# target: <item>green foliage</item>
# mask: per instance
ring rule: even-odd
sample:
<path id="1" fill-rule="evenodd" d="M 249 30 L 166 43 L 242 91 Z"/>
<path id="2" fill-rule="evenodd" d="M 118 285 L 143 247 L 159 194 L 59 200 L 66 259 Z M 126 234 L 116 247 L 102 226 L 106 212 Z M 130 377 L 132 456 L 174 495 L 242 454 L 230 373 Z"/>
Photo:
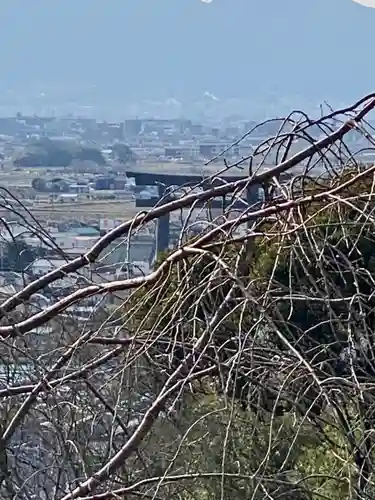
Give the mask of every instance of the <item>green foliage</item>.
<path id="1" fill-rule="evenodd" d="M 16 238 L 3 244 L 1 264 L 2 270 L 11 271 L 15 272 L 20 273 L 24 272 L 34 261 L 38 255 L 37 251 L 36 251 L 31 247 L 21 238 Z"/>
<path id="2" fill-rule="evenodd" d="M 34 178 L 32 181 L 32 188 L 37 191 L 40 192 L 46 192 L 47 190 L 47 184 L 44 178 Z"/>
<path id="3" fill-rule="evenodd" d="M 219 470 L 225 450 L 227 472 L 242 472 L 250 479 L 258 469 L 259 476 L 271 478 L 267 491 L 268 497 L 307 500 L 350 498 L 357 487 L 359 471 L 364 464 L 364 453 L 373 461 L 373 444 L 364 439 L 373 427 L 372 397 L 357 400 L 357 395 L 344 385 L 340 388 L 337 406 L 343 414 L 336 414 L 336 407 L 327 407 L 320 388 L 295 358 L 298 354 L 311 365 L 317 378 L 335 377 L 371 381 L 375 374 L 374 344 L 375 312 L 375 241 L 372 214 L 375 207 L 372 191 L 374 179 L 372 174 L 344 188 L 331 199 L 317 195 L 355 177 L 356 172 L 348 170 L 340 180 L 320 182 L 310 181 L 299 187 L 301 197 L 312 196 L 309 202 L 271 222 L 267 219 L 257 227 L 258 236 L 251 245 L 240 247 L 220 242 L 204 254 L 191 255 L 165 269 L 158 283 L 138 291 L 133 304 L 133 328 L 139 332 L 154 332 L 171 340 L 166 350 L 171 363 L 178 363 L 186 348 L 198 338 L 210 318 L 217 313 L 233 283 L 237 284 L 235 292 L 225 303 L 222 319 L 204 353 L 224 363 L 239 354 L 239 339 L 248 338 L 246 349 L 255 355 L 242 356 L 236 379 L 226 381 L 226 395 L 243 403 L 242 408 L 234 403 L 233 412 L 224 412 L 212 413 L 207 421 L 216 437 L 207 438 L 210 428 L 196 426 L 194 443 L 202 447 L 194 451 L 194 470 Z M 227 478 L 224 498 L 267 498 L 264 491 L 256 490 L 255 481 Z M 189 493 L 184 498 L 212 499 L 221 497 L 223 484 L 218 481 L 201 480 L 193 494 Z M 220 390 L 211 395 L 213 408 L 217 409 L 223 389 L 218 376 L 211 383 Z M 360 354 L 349 362 L 342 358 L 343 351 L 353 346 Z M 197 388 L 196 396 L 200 402 L 196 411 L 208 411 L 206 401 Z M 270 359 L 276 351 L 279 365 Z M 265 361 L 255 362 L 260 351 Z M 295 364 L 291 376 L 290 362 Z M 159 266 L 165 255 L 158 260 Z"/>
<path id="4" fill-rule="evenodd" d="M 259 420 L 253 413 L 243 412 L 232 406 L 232 400 L 220 397 L 214 392 L 208 390 L 198 399 L 186 398 L 185 409 L 179 416 L 178 429 L 168 426 L 164 423 L 157 429 L 156 438 L 158 447 L 161 442 L 166 460 L 164 464 L 159 464 L 163 468 L 171 462 L 170 473 L 175 470 L 183 470 L 185 475 L 203 473 L 206 477 L 199 477 L 193 481 L 185 480 L 180 482 L 185 488 L 176 488 L 172 496 L 177 498 L 177 491 L 184 500 L 200 499 L 204 500 L 253 498 L 259 500 L 266 498 L 279 498 L 285 500 L 317 500 L 323 498 L 338 500 L 348 497 L 350 480 L 354 474 L 350 463 L 350 456 L 345 447 L 345 442 L 333 425 L 327 424 L 320 434 L 311 423 L 297 419 L 293 413 L 288 413 L 281 417 Z M 178 457 L 174 452 L 177 441 L 179 449 Z M 330 442 L 323 440 L 326 435 Z"/>
<path id="5" fill-rule="evenodd" d="M 112 146 L 112 151 L 116 159 L 116 160 L 125 165 L 133 163 L 137 160 L 136 159 L 135 155 L 129 146 L 125 144 L 121 143 L 117 143 Z"/>
<path id="6" fill-rule="evenodd" d="M 318 500 L 322 495 L 332 500 L 336 499 L 349 498 L 350 494 L 350 483 L 355 476 L 352 460 L 351 452 L 344 437 L 331 425 L 327 424 L 324 429 L 324 434 L 329 440 L 316 436 L 312 437 L 311 441 L 302 446 L 298 460 L 296 464 L 296 471 L 300 478 L 304 478 L 303 485 L 308 489 L 315 492 L 312 498 Z"/>
<path id="7" fill-rule="evenodd" d="M 99 165 L 103 165 L 107 164 L 102 154 L 98 149 L 90 147 L 81 147 L 83 148 L 77 150 L 74 154 L 73 159 L 77 159 L 83 161 L 90 161 L 95 163 Z"/>
<path id="8" fill-rule="evenodd" d="M 47 138 L 43 138 L 30 144 L 19 157 L 15 159 L 14 164 L 21 167 L 39 167 L 43 166 L 50 167 L 64 167 L 70 165 L 73 160 L 90 161 L 97 163 L 99 165 L 105 165 L 106 162 L 102 154 L 98 149 L 90 147 L 83 147 L 77 144 L 69 142 L 53 140 Z"/>
<path id="9" fill-rule="evenodd" d="M 50 193 L 62 193 L 69 192 L 69 183 L 60 178 L 56 178 L 51 180 L 47 182 L 44 178 L 36 178 L 32 180 L 32 188 L 39 192 Z"/>
<path id="10" fill-rule="evenodd" d="M 375 242 L 373 226 L 361 214 L 361 210 L 371 211 L 374 204 L 372 193 L 372 176 L 342 191 L 339 196 L 357 199 L 349 204 L 342 203 L 328 204 L 323 200 L 319 203 L 313 202 L 307 207 L 303 229 L 291 232 L 283 238 L 277 237 L 272 241 L 268 238 L 258 241 L 257 250 L 252 260 L 250 276 L 254 292 L 265 301 L 261 304 L 268 309 L 268 320 L 285 334 L 292 344 L 298 345 L 298 349 L 315 362 L 328 361 L 337 374 L 342 375 L 342 368 L 338 362 L 338 355 L 347 344 L 348 336 L 346 325 L 349 316 L 353 330 L 357 321 L 360 331 L 363 326 L 362 311 L 366 311 L 366 327 L 374 332 L 375 326 L 373 287 L 371 276 L 375 276 Z M 275 343 L 279 349 L 286 348 L 277 335 L 268 341 Z M 362 362 L 360 369 L 370 373 L 370 364 Z M 362 297 L 359 302 L 350 299 L 357 294 Z M 354 174 L 349 172 L 345 175 L 344 180 Z M 275 234 L 280 234 L 279 228 L 275 228 Z"/>

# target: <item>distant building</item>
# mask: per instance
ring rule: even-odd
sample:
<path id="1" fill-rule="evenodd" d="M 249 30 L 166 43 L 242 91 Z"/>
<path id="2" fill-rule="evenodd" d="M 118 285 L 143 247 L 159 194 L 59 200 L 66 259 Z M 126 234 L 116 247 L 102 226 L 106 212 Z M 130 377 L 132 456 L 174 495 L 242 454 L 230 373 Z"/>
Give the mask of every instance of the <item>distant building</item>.
<path id="1" fill-rule="evenodd" d="M 199 144 L 199 152 L 201 156 L 205 159 L 210 159 L 219 154 L 220 154 L 231 146 L 230 144 L 216 143 L 209 143 L 205 144 Z M 239 157 L 239 146 L 237 145 L 232 147 L 231 147 L 226 156 L 230 156 Z"/>
<path id="2" fill-rule="evenodd" d="M 69 185 L 69 191 L 72 193 L 78 194 L 83 193 L 88 193 L 90 190 L 90 186 L 87 184 L 81 184 L 73 183 Z"/>
<path id="3" fill-rule="evenodd" d="M 124 136 L 124 123 L 110 122 L 102 121 L 104 122 L 97 122 L 97 126 L 102 138 L 104 137 L 111 141 L 123 141 L 125 137 Z"/>
<path id="4" fill-rule="evenodd" d="M 142 121 L 138 119 L 129 119 L 125 121 L 124 126 L 124 132 L 125 138 L 132 138 L 136 136 L 141 132 L 142 128 Z"/>
<path id="5" fill-rule="evenodd" d="M 200 135 L 204 134 L 204 126 L 201 124 L 191 124 L 190 129 L 190 133 L 193 135 Z"/>
<path id="6" fill-rule="evenodd" d="M 169 146 L 164 148 L 164 154 L 165 158 L 170 159 L 184 159 L 188 160 L 197 157 L 197 150 L 191 146 Z"/>
<path id="7" fill-rule="evenodd" d="M 126 187 L 128 183 L 128 179 L 125 177 L 102 176 L 104 177 L 99 177 L 95 182 L 95 189 L 98 190 L 124 190 Z"/>
<path id="8" fill-rule="evenodd" d="M 78 194 L 76 193 L 61 193 L 56 196 L 56 201 L 57 201 L 61 203 L 67 203 L 76 202 L 78 199 Z"/>

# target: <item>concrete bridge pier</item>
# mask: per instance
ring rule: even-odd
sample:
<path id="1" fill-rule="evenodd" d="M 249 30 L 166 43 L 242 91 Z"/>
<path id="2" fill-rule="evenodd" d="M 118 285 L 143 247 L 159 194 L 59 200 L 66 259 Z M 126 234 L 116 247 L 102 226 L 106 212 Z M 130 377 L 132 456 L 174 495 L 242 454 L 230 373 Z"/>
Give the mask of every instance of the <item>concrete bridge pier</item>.
<path id="1" fill-rule="evenodd" d="M 156 242 L 155 257 L 159 256 L 159 253 L 164 251 L 168 249 L 170 237 L 170 213 L 167 213 L 158 219 L 157 223 L 156 232 Z M 166 203 L 170 200 L 168 200 L 169 191 L 170 191 L 169 187 L 163 185 L 159 185 L 158 190 L 159 200 L 163 199 L 163 202 Z"/>

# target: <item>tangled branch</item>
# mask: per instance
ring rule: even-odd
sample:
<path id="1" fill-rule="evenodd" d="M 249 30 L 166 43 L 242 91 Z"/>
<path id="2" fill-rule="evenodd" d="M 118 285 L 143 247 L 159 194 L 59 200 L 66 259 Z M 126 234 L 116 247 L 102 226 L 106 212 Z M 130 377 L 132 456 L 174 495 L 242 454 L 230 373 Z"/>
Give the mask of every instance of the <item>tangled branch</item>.
<path id="1" fill-rule="evenodd" d="M 223 171 L 199 184 L 184 196 L 140 214 L 104 235 L 87 253 L 28 283 L 1 302 L 1 353 L 4 369 L 0 390 L 3 420 L 0 430 L 0 492 L 2 498 L 106 499 L 124 497 L 199 499 L 221 498 L 288 499 L 342 498 L 371 499 L 375 493 L 374 463 L 375 287 L 375 166 L 364 161 L 361 151 L 353 151 L 347 134 L 356 133 L 365 149 L 373 150 L 375 142 L 366 119 L 375 106 L 373 93 L 351 106 L 314 120 L 297 110 L 279 122 L 279 133 L 261 143 L 249 157 L 230 165 L 225 161 Z M 159 258 L 153 270 L 145 276 L 98 282 L 86 281 L 67 294 L 54 296 L 49 304 L 37 312 L 29 303 L 56 282 L 95 265 L 114 242 L 120 242 L 166 214 L 183 211 L 185 218 L 177 246 Z M 103 300 L 121 292 L 115 307 L 82 325 L 68 309 L 88 299 Z M 231 198 L 231 205 L 207 221 L 206 229 L 197 234 L 190 231 L 196 221 L 196 205 L 224 196 Z M 37 222 L 24 206 L 16 208 L 16 199 L 13 208 L 29 232 L 38 233 Z M 243 194 L 251 185 L 263 191 L 263 199 L 252 205 L 243 201 Z M 242 167 L 243 179 L 227 183 L 223 174 Z M 233 208 L 240 198 L 244 204 L 242 212 Z M 253 130 L 239 140 L 246 141 Z"/>

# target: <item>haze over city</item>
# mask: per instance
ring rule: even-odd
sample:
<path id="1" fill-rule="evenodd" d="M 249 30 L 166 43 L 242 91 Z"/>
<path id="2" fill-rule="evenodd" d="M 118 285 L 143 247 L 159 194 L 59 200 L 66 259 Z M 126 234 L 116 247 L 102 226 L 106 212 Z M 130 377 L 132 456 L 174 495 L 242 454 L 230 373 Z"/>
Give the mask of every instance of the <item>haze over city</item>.
<path id="1" fill-rule="evenodd" d="M 190 102 L 201 99 L 206 91 L 222 100 L 235 99 L 231 106 L 259 115 L 266 110 L 272 114 L 297 106 L 315 107 L 325 100 L 333 104 L 346 101 L 369 90 L 375 77 L 375 70 L 369 62 L 372 58 L 372 33 L 375 20 L 375 13 L 351 0 L 217 0 L 207 3 L 197 0 L 165 0 L 151 1 L 96 0 L 64 1 L 36 0 L 29 2 L 4 0 L 1 5 L 2 28 L 0 33 L 1 51 L 0 60 L 2 71 L 0 112 L 18 109 L 41 111 L 94 113 L 115 117 L 153 111 L 153 104 L 173 99 L 182 104 L 182 110 L 169 101 L 162 113 L 184 114 Z"/>

